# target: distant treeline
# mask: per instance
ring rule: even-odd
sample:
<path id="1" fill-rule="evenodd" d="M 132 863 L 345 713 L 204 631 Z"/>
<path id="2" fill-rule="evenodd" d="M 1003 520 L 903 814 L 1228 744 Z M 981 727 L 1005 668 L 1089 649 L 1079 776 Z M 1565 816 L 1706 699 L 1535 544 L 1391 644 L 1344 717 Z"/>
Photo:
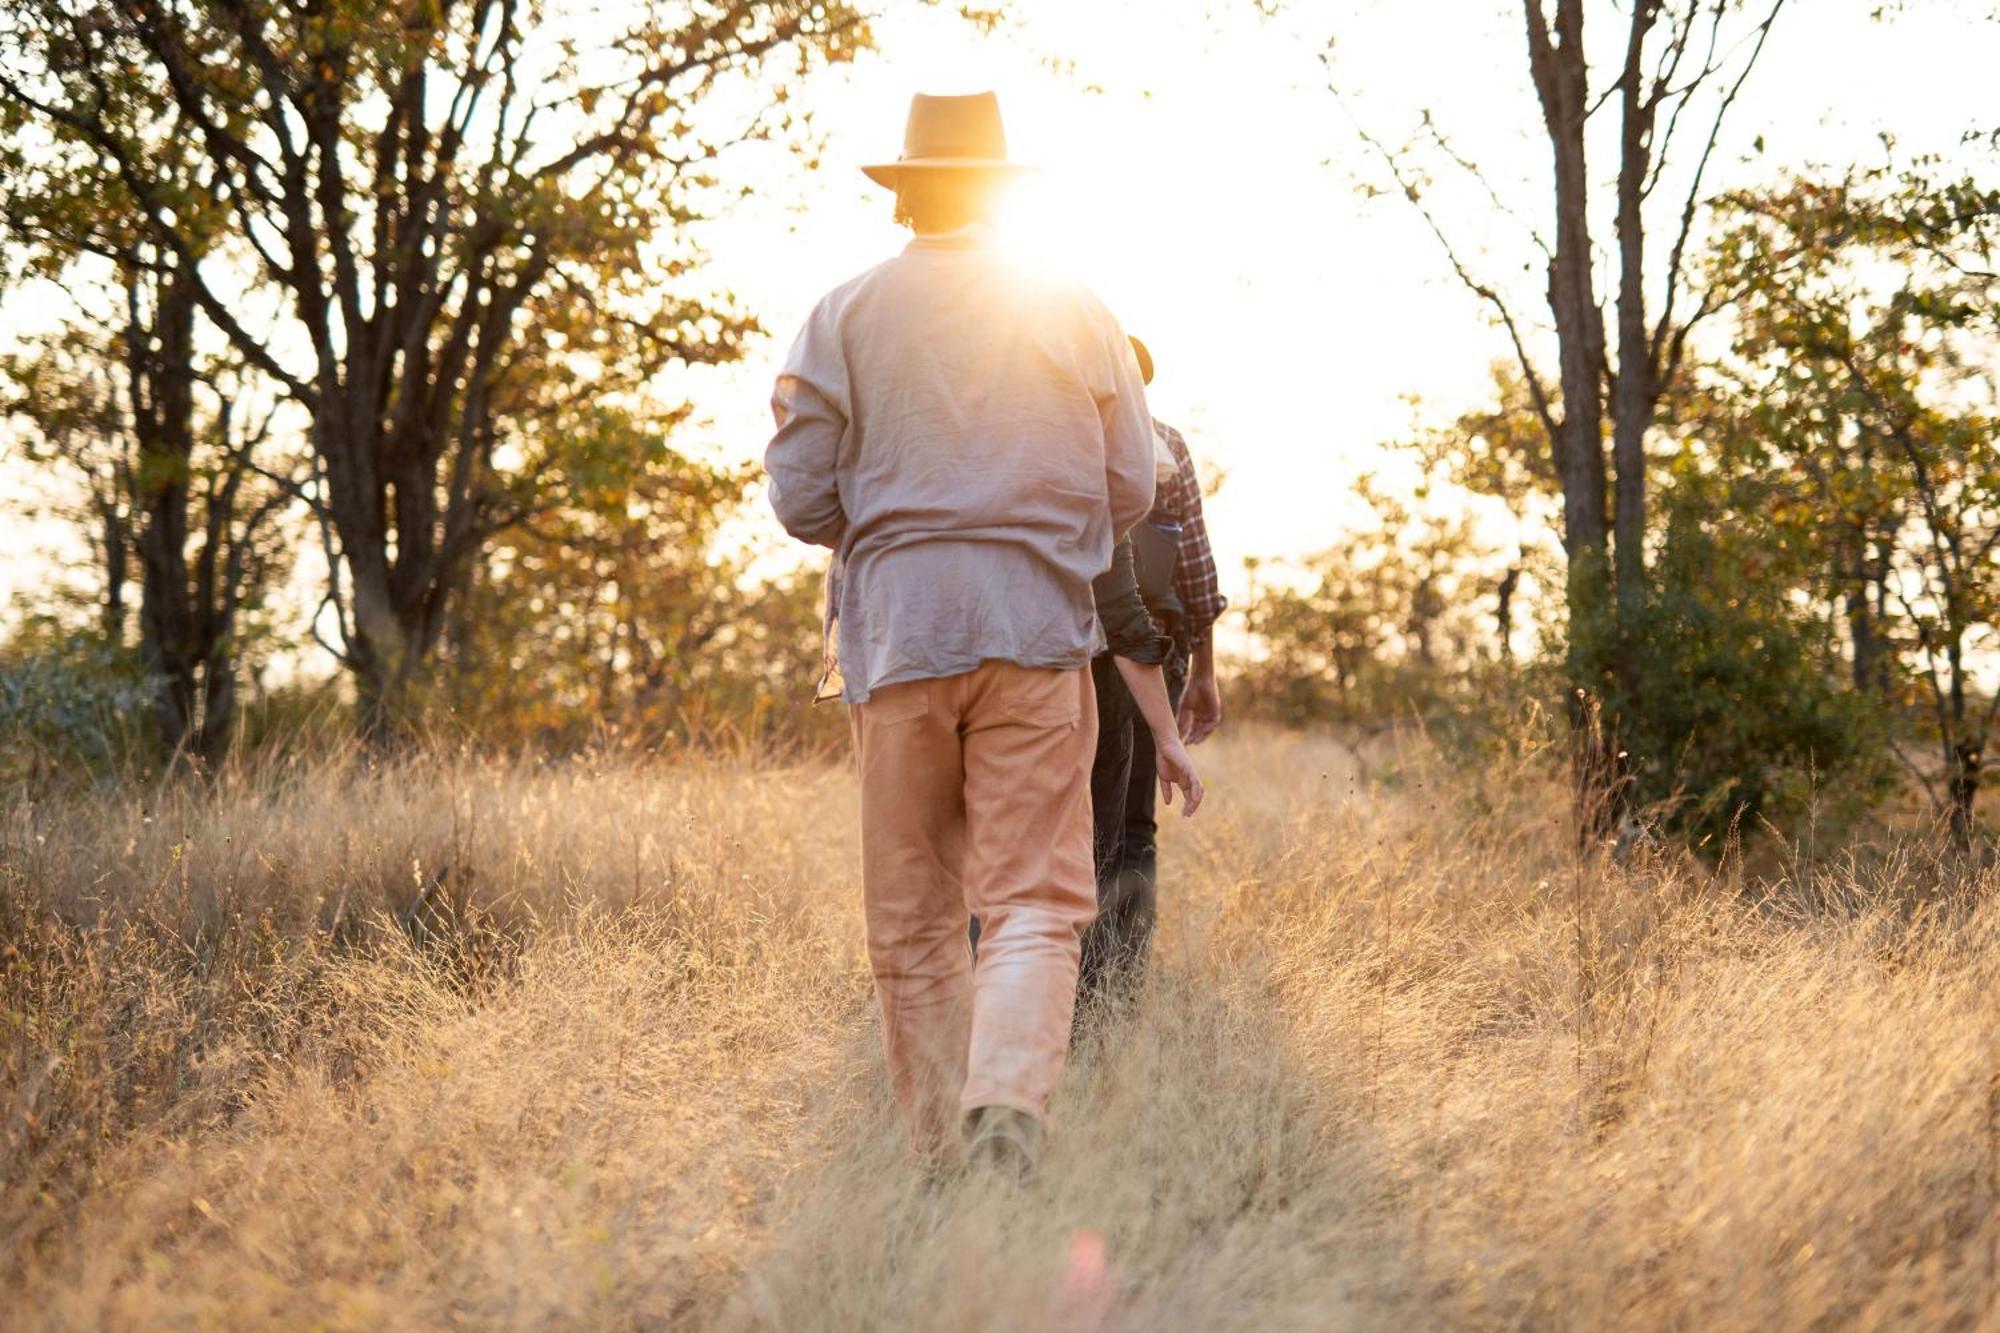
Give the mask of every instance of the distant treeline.
<path id="1" fill-rule="evenodd" d="M 754 313 L 708 282 L 695 233 L 728 202 L 724 153 L 753 139 L 811 149 L 802 82 L 873 40 L 861 7 L 768 0 L 636 8 L 617 32 L 553 3 L 75 5 L 23 0 L 0 23 L 0 251 L 7 277 L 59 282 L 75 316 L 0 365 L 0 388 L 31 462 L 66 477 L 94 556 L 83 604 L 48 597 L 0 658 L 0 720 L 15 769 L 76 761 L 213 766 L 254 727 L 338 710 L 375 743 L 443 727 L 500 746 L 746 740 L 803 746 L 839 735 L 837 712 L 799 706 L 818 664 L 815 578 L 753 583 L 717 539 L 755 479 L 677 449 L 693 409 L 658 396 L 661 369 L 737 359 L 759 330 Z M 1954 160 L 1896 158 L 1718 193 L 1707 181 L 1732 108 L 1768 42 L 1784 40 L 1783 4 L 1524 2 L 1525 48 L 1551 168 L 1546 197 L 1508 201 L 1429 116 L 1405 143 L 1361 134 L 1381 194 L 1422 221 L 1510 348 L 1489 406 L 1404 440 L 1426 480 L 1414 495 L 1366 486 L 1378 523 L 1286 571 L 1262 566 L 1227 642 L 1244 645 L 1230 691 L 1237 705 L 1299 723 L 1417 718 L 1470 738 L 1530 703 L 1562 721 L 1582 835 L 1610 837 L 1648 819 L 1709 835 L 1755 818 L 1783 825 L 1829 789 L 1860 806 L 1901 784 L 1923 788 L 1957 844 L 1971 847 L 1996 694 L 1980 684 L 2000 610 L 1995 141 L 1971 128 Z M 1527 227 L 1541 310 L 1479 270 L 1501 217 Z M 338 665 L 329 687 L 276 683 L 260 664 L 307 649 Z M 1619 64 L 1592 66 L 1584 15 L 1619 28 Z M 1520 539 L 1496 548 L 1475 513 L 1510 514 Z"/>

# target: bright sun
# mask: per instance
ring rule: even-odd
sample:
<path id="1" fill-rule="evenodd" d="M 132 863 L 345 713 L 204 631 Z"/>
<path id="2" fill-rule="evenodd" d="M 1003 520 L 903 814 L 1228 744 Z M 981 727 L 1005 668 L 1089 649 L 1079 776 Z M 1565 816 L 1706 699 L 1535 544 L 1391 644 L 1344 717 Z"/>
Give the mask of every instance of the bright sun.
<path id="1" fill-rule="evenodd" d="M 1016 261 L 1032 271 L 1043 274 L 1077 276 L 1089 270 L 1085 258 L 1088 241 L 1062 209 L 1058 209 L 1043 177 L 1032 174 L 1009 186 L 997 223 L 1002 245 Z"/>

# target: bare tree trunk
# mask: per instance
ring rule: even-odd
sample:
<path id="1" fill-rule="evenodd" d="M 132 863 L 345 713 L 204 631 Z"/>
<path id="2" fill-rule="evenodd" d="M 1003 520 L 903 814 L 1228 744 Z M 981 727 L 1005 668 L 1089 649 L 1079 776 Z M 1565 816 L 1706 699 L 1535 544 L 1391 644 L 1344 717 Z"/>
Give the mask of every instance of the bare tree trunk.
<path id="1" fill-rule="evenodd" d="M 1982 775 L 1983 747 L 1977 739 L 1962 736 L 1946 747 L 1949 831 L 1954 847 L 1962 853 L 1970 851 L 1975 829 L 1974 811 Z"/>
<path id="2" fill-rule="evenodd" d="M 194 742 L 194 750 L 211 772 L 224 760 L 234 737 L 237 720 L 237 678 L 228 635 L 218 635 L 203 668 L 203 696 L 201 725 Z"/>
<path id="3" fill-rule="evenodd" d="M 1511 640 L 1513 625 L 1513 601 L 1522 573 L 1521 567 L 1516 565 L 1509 568 L 1507 572 L 1499 581 L 1497 589 L 1496 625 L 1499 642 L 1499 654 L 1502 662 L 1509 665 L 1514 661 Z"/>
<path id="4" fill-rule="evenodd" d="M 1660 14 L 1663 0 L 1635 0 L 1629 24 L 1626 58 L 1620 86 L 1622 114 L 1616 221 L 1619 262 L 1617 303 L 1618 353 L 1612 395 L 1615 502 L 1614 531 L 1616 607 L 1615 664 L 1625 707 L 1642 708 L 1637 673 L 1638 635 L 1646 607 L 1645 530 L 1646 486 L 1644 445 L 1659 394 L 1645 302 L 1645 187 L 1653 164 L 1652 145 L 1658 98 L 1645 87 L 1643 61 L 1646 41 Z"/>
<path id="5" fill-rule="evenodd" d="M 1560 0 L 1555 38 L 1547 31 L 1538 0 L 1528 0 L 1532 65 L 1554 154 L 1557 239 L 1550 271 L 1549 300 L 1560 343 L 1560 378 L 1563 414 L 1554 443 L 1555 461 L 1563 491 L 1565 544 L 1572 560 L 1602 558 L 1606 541 L 1605 469 L 1601 436 L 1603 410 L 1601 380 L 1605 357 L 1602 317 L 1595 297 L 1588 220 L 1589 181 L 1584 142 L 1587 90 L 1581 0 Z"/>
<path id="6" fill-rule="evenodd" d="M 1605 729 L 1601 700 L 1610 672 L 1615 631 L 1607 525 L 1602 391 L 1605 349 L 1602 315 L 1595 295 L 1588 219 L 1589 179 L 1585 149 L 1588 90 L 1582 0 L 1559 0 L 1553 34 L 1539 0 L 1526 0 L 1531 68 L 1554 158 L 1556 240 L 1550 267 L 1549 302 L 1558 333 L 1562 415 L 1551 440 L 1563 497 L 1563 538 L 1568 560 L 1568 665 L 1573 777 L 1577 794 L 1580 838 L 1600 836 L 1616 823 L 1616 801 L 1605 799 L 1606 787 L 1618 788 L 1616 746 Z"/>
<path id="7" fill-rule="evenodd" d="M 142 648 L 145 667 L 155 683 L 159 746 L 163 760 L 172 765 L 184 756 L 197 705 L 196 669 L 203 653 L 188 592 L 187 547 L 190 462 L 194 444 L 194 293 L 171 272 L 159 281 L 150 318 L 142 309 L 142 296 L 136 286 L 129 290 L 128 359 L 137 453 L 137 547 L 142 569 Z"/>
<path id="8" fill-rule="evenodd" d="M 105 583 L 100 615 L 101 632 L 107 645 L 115 650 L 124 644 L 127 590 L 131 539 L 129 520 L 116 498 L 100 495 L 97 505 Z"/>
<path id="9" fill-rule="evenodd" d="M 136 276 L 128 289 L 128 366 L 136 462 L 133 469 L 136 550 L 142 573 L 141 635 L 144 664 L 155 682 L 160 755 L 169 766 L 189 762 L 211 767 L 225 756 L 235 727 L 237 613 L 245 595 L 263 576 L 254 545 L 259 527 L 285 500 L 279 487 L 254 510 L 243 512 L 243 487 L 252 474 L 249 452 L 265 437 L 261 428 L 238 438 L 232 432 L 232 403 L 224 399 L 212 420 L 198 417 L 194 391 L 197 375 L 194 287 L 177 268 L 158 277 L 148 311 Z"/>
<path id="10" fill-rule="evenodd" d="M 1880 629 L 1884 613 L 1881 579 L 1887 575 L 1880 562 L 1869 559 L 1869 537 L 1864 528 L 1853 533 L 1850 546 L 1838 556 L 1841 566 L 1836 572 L 1836 581 L 1843 589 L 1842 600 L 1851 656 L 1851 681 L 1856 692 L 1882 694 L 1888 692 L 1891 649 Z"/>
<path id="11" fill-rule="evenodd" d="M 1844 595 L 1845 615 L 1851 650 L 1851 684 L 1858 693 L 1875 691 L 1882 646 L 1874 628 L 1873 618 L 1865 585 L 1850 586 Z"/>
<path id="12" fill-rule="evenodd" d="M 1962 636 L 1955 632 L 1947 643 L 1949 723 L 1945 730 L 1950 832 L 1954 847 L 1962 853 L 1970 851 L 1975 828 L 1974 809 L 1981 778 L 1983 737 L 1969 734 L 1966 721 L 1966 672 Z"/>

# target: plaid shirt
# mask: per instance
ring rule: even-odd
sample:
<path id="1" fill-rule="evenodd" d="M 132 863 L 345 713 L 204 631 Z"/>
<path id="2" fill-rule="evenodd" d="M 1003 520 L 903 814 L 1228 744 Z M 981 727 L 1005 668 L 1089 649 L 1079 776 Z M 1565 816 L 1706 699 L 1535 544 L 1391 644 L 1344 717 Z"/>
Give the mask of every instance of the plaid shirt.
<path id="1" fill-rule="evenodd" d="M 1181 526 L 1174 577 L 1175 590 L 1186 618 L 1188 640 L 1198 644 L 1208 638 L 1213 625 L 1228 605 L 1220 593 L 1216 567 L 1205 525 L 1199 479 L 1187 445 L 1177 430 L 1156 420 L 1153 427 L 1172 453 L 1178 467 L 1174 478 L 1159 485 L 1154 509 L 1171 517 Z"/>

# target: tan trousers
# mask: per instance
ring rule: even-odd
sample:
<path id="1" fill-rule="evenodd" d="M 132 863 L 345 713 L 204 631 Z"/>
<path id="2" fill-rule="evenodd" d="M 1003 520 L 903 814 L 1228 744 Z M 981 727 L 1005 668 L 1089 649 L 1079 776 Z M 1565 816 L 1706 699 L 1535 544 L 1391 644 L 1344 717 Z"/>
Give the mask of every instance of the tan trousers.
<path id="1" fill-rule="evenodd" d="M 968 674 L 878 688 L 851 716 L 861 781 L 864 896 L 868 949 L 882 1010 L 888 1061 L 896 1095 L 920 1151 L 940 1148 L 955 1135 L 965 1112 L 984 1106 L 1007 1106 L 1041 1117 L 1059 1075 L 1069 1039 L 1082 933 L 1096 909 L 1089 783 L 1097 727 L 1089 670 L 1039 670 L 991 661 Z M 975 969 L 966 941 L 968 915 L 983 922 Z"/>

